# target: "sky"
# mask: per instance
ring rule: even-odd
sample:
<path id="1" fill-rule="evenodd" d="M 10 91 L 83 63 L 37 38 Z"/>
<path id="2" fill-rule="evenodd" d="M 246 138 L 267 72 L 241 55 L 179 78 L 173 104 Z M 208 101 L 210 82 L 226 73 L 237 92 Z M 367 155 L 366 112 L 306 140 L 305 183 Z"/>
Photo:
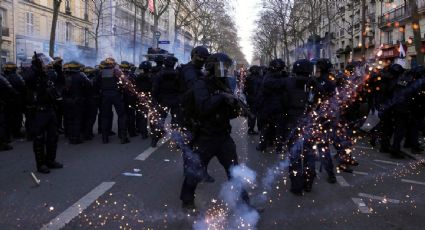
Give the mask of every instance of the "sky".
<path id="1" fill-rule="evenodd" d="M 236 24 L 238 28 L 238 35 L 241 39 L 240 43 L 243 52 L 248 62 L 252 61 L 253 52 L 253 48 L 250 40 L 251 34 L 254 28 L 254 22 L 258 14 L 261 9 L 262 3 L 261 5 L 262 0 L 235 0 L 234 5 L 234 13 Z"/>

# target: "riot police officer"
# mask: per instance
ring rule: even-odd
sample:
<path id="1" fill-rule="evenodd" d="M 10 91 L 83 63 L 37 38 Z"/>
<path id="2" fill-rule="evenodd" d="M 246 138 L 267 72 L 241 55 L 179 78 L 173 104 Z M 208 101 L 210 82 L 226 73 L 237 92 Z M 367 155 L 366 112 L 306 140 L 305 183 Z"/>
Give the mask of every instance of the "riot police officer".
<path id="1" fill-rule="evenodd" d="M 136 96 L 130 92 L 126 91 L 123 92 L 124 98 L 124 102 L 126 111 L 127 119 L 127 125 L 128 133 L 130 137 L 134 137 L 137 136 L 136 131 L 136 112 L 137 96 Z M 136 76 L 135 75 L 131 70 L 131 65 L 130 63 L 126 61 L 122 61 L 120 65 L 119 64 L 120 69 L 123 73 L 125 78 L 130 82 L 134 84 L 135 84 L 135 80 Z"/>
<path id="2" fill-rule="evenodd" d="M 178 61 L 178 59 L 172 56 L 167 56 L 164 61 L 164 68 L 156 74 L 158 75 L 153 79 L 152 92 L 153 103 L 159 106 L 158 110 L 160 114 L 158 120 L 154 126 L 152 133 L 152 140 L 151 147 L 156 147 L 157 143 L 164 133 L 164 125 L 168 112 L 170 112 L 172 117 L 171 119 L 171 123 L 174 128 L 176 128 L 178 123 L 177 118 L 178 114 L 179 98 L 180 89 L 179 88 L 180 79 L 179 78 L 180 76 L 177 70 L 175 70 L 175 66 Z"/>
<path id="3" fill-rule="evenodd" d="M 261 73 L 261 69 L 259 66 L 255 65 L 249 68 L 249 74 L 246 78 L 243 91 L 246 97 L 247 103 L 250 108 L 250 111 L 254 114 L 258 113 L 257 112 L 256 107 L 256 102 L 258 94 L 259 91 L 262 84 L 263 78 Z M 256 124 L 257 118 L 258 117 L 248 117 L 248 135 L 256 135 L 259 133 L 254 130 Z M 260 130 L 260 127 L 257 128 Z"/>
<path id="4" fill-rule="evenodd" d="M 8 126 L 6 116 L 6 108 L 9 102 L 10 103 L 7 98 L 12 98 L 18 95 L 18 93 L 12 86 L 8 80 L 4 76 L 0 74 L 0 151 L 5 151 L 13 149 L 13 147 L 7 142 L 9 142 L 8 137 Z"/>
<path id="5" fill-rule="evenodd" d="M 148 61 L 143 61 L 139 66 L 140 73 L 136 75 L 135 83 L 138 93 L 142 94 L 143 98 L 147 99 L 151 97 L 152 85 L 152 75 L 151 71 L 152 67 L 151 63 Z M 144 103 L 139 103 L 137 108 L 136 115 L 136 122 L 137 128 L 141 135 L 142 139 L 148 139 L 148 118 L 149 110 L 147 102 L 142 102 Z"/>
<path id="6" fill-rule="evenodd" d="M 17 74 L 17 67 L 15 63 L 11 62 L 7 62 L 3 67 L 4 77 L 9 81 L 12 86 L 18 93 L 16 96 L 10 98 L 8 105 L 6 109 L 7 110 L 7 114 L 8 128 L 9 134 L 16 138 L 20 138 L 24 136 L 21 132 L 22 124 L 23 120 L 23 116 L 26 93 L 26 88 L 24 80 L 21 75 Z"/>
<path id="7" fill-rule="evenodd" d="M 285 142 L 289 151 L 290 157 L 289 173 L 291 182 L 291 192 L 297 195 L 302 195 L 303 191 L 310 192 L 312 189 L 313 182 L 315 177 L 315 155 L 310 151 L 305 151 L 311 147 L 310 142 L 299 137 L 303 135 L 298 128 L 302 128 L 302 121 L 304 118 L 307 104 L 308 95 L 307 86 L 310 79 L 310 76 L 313 70 L 313 66 L 311 62 L 305 59 L 300 59 L 295 62 L 292 69 L 295 77 L 286 78 L 284 108 L 286 113 L 285 128 Z M 301 145 L 301 147 L 296 145 Z"/>
<path id="8" fill-rule="evenodd" d="M 210 55 L 210 54 L 207 48 L 203 46 L 198 46 L 193 48 L 191 52 L 191 61 L 188 63 L 183 65 L 179 68 L 181 77 L 181 82 L 179 86 L 180 90 L 180 103 L 184 105 L 186 99 L 190 100 L 193 88 L 194 83 L 198 80 L 204 76 L 204 74 L 202 71 L 206 60 Z M 183 130 L 187 130 L 191 132 L 195 132 L 193 129 L 193 120 L 189 118 L 192 114 L 191 110 L 181 105 L 179 113 L 179 120 L 180 126 Z M 188 148 L 181 148 L 183 153 L 183 162 L 184 172 L 186 172 L 188 159 L 191 156 L 188 156 L 187 150 L 190 150 L 191 146 L 185 146 Z M 213 177 L 209 175 L 205 167 L 205 174 L 202 181 L 204 182 L 211 183 L 215 181 Z M 191 135 L 185 135 L 190 139 Z M 190 143 L 192 140 L 188 140 Z"/>
<path id="9" fill-rule="evenodd" d="M 309 92 L 310 90 L 309 99 L 310 106 L 309 111 L 319 111 L 322 105 L 322 103 L 333 96 L 335 92 L 335 85 L 334 78 L 331 74 L 332 64 L 328 59 L 318 59 L 315 64 L 314 69 L 315 69 L 314 76 L 308 84 Z M 310 142 L 312 145 L 316 144 L 316 148 L 319 152 L 320 159 L 328 175 L 328 183 L 336 183 L 336 179 L 330 149 L 330 144 L 333 137 L 331 134 L 332 122 L 325 118 L 323 114 L 319 114 L 320 120 L 315 122 L 317 127 L 313 127 L 321 132 L 316 132 L 311 138 L 315 140 Z M 314 151 L 312 148 L 308 151 Z"/>
<path id="10" fill-rule="evenodd" d="M 129 143 L 129 140 L 127 136 L 127 118 L 123 101 L 123 96 L 118 84 L 119 84 L 119 79 L 123 73 L 120 70 L 115 68 L 116 64 L 114 58 L 106 58 L 104 64 L 105 64 L 104 68 L 100 71 L 100 79 L 102 96 L 101 103 L 102 123 L 101 121 L 102 129 L 102 137 L 103 143 L 109 143 L 109 134 L 111 129 L 112 113 L 112 107 L 113 105 L 118 116 L 118 133 L 121 140 L 121 144 Z"/>
<path id="11" fill-rule="evenodd" d="M 56 161 L 56 155 L 58 138 L 57 127 L 57 119 L 55 111 L 55 107 L 59 98 L 61 98 L 56 89 L 54 83 L 57 79 L 53 78 L 57 75 L 47 74 L 46 71 L 47 65 L 51 63 L 51 59 L 43 54 L 35 54 L 33 57 L 31 70 L 26 80 L 26 84 L 30 91 L 31 99 L 30 103 L 34 104 L 34 115 L 31 129 L 33 136 L 33 150 L 35 154 L 37 169 L 40 173 L 49 173 L 51 169 L 63 168 L 62 164 Z"/>
<path id="12" fill-rule="evenodd" d="M 83 124 L 83 136 L 85 140 L 92 140 L 94 136 L 93 131 L 93 127 L 95 123 L 99 108 L 100 104 L 100 86 L 97 76 L 98 72 L 92 67 L 88 66 L 83 68 L 83 72 L 87 77 L 90 82 L 91 86 L 87 93 L 85 104 Z"/>
<path id="13" fill-rule="evenodd" d="M 267 145 L 271 144 L 276 139 L 276 144 L 275 153 L 281 153 L 283 142 L 284 120 L 283 100 L 284 96 L 285 80 L 287 74 L 285 71 L 285 62 L 281 59 L 275 59 L 270 62 L 268 74 L 264 78 L 260 91 L 257 103 L 259 111 L 259 119 L 262 124 L 262 127 L 259 146 L 258 144 L 257 149 L 258 151 L 262 151 L 266 150 Z"/>
<path id="14" fill-rule="evenodd" d="M 206 60 L 209 56 L 210 55 L 208 49 L 203 46 L 196 46 L 191 52 L 191 60 L 190 62 L 186 64 L 181 66 L 182 81 L 181 88 L 182 94 L 184 94 L 188 89 L 192 88 L 194 82 L 198 80 L 202 75 L 203 77 L 202 69 Z"/>
<path id="15" fill-rule="evenodd" d="M 382 79 L 380 83 L 379 109 L 380 125 L 380 151 L 386 153 L 391 153 L 393 157 L 398 158 L 404 158 L 400 151 L 392 151 L 390 141 L 394 133 L 394 125 L 395 127 L 394 118 L 395 112 L 394 107 L 391 103 L 399 79 L 405 71 L 401 65 L 397 64 L 393 64 L 388 66 L 383 70 Z"/>
<path id="16" fill-rule="evenodd" d="M 81 64 L 75 61 L 73 61 L 64 64 L 65 85 L 63 89 L 64 112 L 65 118 L 65 125 L 70 144 L 78 144 L 82 143 L 81 137 L 83 125 L 83 119 L 85 100 L 88 93 L 91 87 L 91 83 L 85 74 L 81 72 Z"/>
<path id="17" fill-rule="evenodd" d="M 53 65 L 52 66 L 49 71 L 54 71 L 57 76 L 56 77 L 55 87 L 60 95 L 61 94 L 65 85 L 65 78 L 63 70 L 63 59 L 60 57 L 54 57 L 54 61 L 49 65 Z M 56 108 L 56 112 L 58 123 L 58 129 L 60 133 L 64 133 L 65 132 L 64 127 L 64 104 L 63 100 L 58 100 L 57 103 Z"/>
<path id="18" fill-rule="evenodd" d="M 185 172 L 185 178 L 182 187 L 180 198 L 185 209 L 194 209 L 195 205 L 194 201 L 197 184 L 203 179 L 207 165 L 213 157 L 217 157 L 220 163 L 226 171 L 228 178 L 232 177 L 230 171 L 231 167 L 238 164 L 238 160 L 235 143 L 230 135 L 231 131 L 230 120 L 238 116 L 237 98 L 233 94 L 229 93 L 231 89 L 226 84 L 226 77 L 232 73 L 231 67 L 234 62 L 226 54 L 220 53 L 209 56 L 204 67 L 208 73 L 206 77 L 202 78 L 195 82 L 193 90 L 193 94 L 195 106 L 198 113 L 197 117 L 192 118 L 197 120 L 199 124 L 197 130 L 196 135 L 193 140 L 193 152 L 187 159 L 186 165 L 188 168 Z M 248 202 L 247 192 L 243 192 L 241 199 Z"/>
<path id="19" fill-rule="evenodd" d="M 163 67 L 165 58 L 163 55 L 160 54 L 154 57 L 154 61 L 156 65 L 153 67 L 151 71 L 154 76 L 162 70 L 164 66 Z"/>

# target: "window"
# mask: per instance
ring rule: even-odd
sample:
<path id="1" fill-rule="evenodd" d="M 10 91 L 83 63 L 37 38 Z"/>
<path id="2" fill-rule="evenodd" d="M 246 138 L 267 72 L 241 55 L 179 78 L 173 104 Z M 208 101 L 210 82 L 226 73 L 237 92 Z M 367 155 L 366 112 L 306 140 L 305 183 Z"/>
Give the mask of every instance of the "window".
<path id="1" fill-rule="evenodd" d="M 64 41 L 69 42 L 70 42 L 72 38 L 72 24 L 70 22 L 66 22 L 65 27 L 66 25 L 65 33 L 66 31 L 65 37 L 66 35 L 65 39 L 67 39 Z"/>
<path id="2" fill-rule="evenodd" d="M 26 34 L 27 35 L 31 36 L 34 35 L 34 14 L 31 12 L 27 12 L 25 13 L 26 25 L 26 29 L 25 27 L 26 31 L 25 30 Z"/>
<path id="3" fill-rule="evenodd" d="M 85 28 L 84 31 L 84 45 L 87 47 L 89 44 L 89 32 L 88 28 Z"/>
<path id="4" fill-rule="evenodd" d="M 87 20 L 88 20 L 88 0 L 85 0 L 84 7 L 84 19 Z"/>
<path id="5" fill-rule="evenodd" d="M 2 26 L 3 28 L 7 27 L 7 11 L 4 9 L 0 8 L 0 13 L 2 20 Z"/>
<path id="6" fill-rule="evenodd" d="M 393 31 L 388 31 L 387 33 L 386 31 L 387 44 L 392 44 L 393 43 L 392 32 Z"/>
<path id="7" fill-rule="evenodd" d="M 71 14 L 70 1 L 71 0 L 65 0 L 65 10 L 66 14 Z"/>

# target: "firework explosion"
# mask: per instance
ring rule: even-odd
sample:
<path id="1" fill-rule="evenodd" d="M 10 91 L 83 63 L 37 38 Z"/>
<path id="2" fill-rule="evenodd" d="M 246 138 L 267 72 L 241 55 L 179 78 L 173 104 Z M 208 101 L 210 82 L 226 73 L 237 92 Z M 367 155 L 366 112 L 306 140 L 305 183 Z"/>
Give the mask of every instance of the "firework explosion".
<path id="1" fill-rule="evenodd" d="M 262 193 L 255 197 L 264 202 L 270 201 L 269 196 L 275 182 L 283 176 L 286 184 L 286 176 L 284 172 L 288 169 L 290 158 L 301 153 L 305 141 L 310 142 L 317 158 L 319 152 L 329 151 L 329 149 L 318 149 L 321 143 L 332 143 L 338 148 L 343 149 L 341 157 L 345 156 L 351 159 L 351 154 L 354 149 L 349 143 L 355 143 L 359 140 L 354 137 L 355 131 L 351 131 L 349 124 L 339 119 L 344 110 L 357 100 L 363 100 L 358 96 L 369 76 L 363 68 L 359 68 L 353 73 L 346 76 L 347 80 L 343 87 L 339 87 L 333 96 L 319 103 L 318 107 L 309 111 L 301 120 L 297 128 L 290 132 L 290 136 L 296 139 L 284 155 L 283 159 L 274 166 L 266 170 L 266 175 L 261 179 Z M 246 189 L 256 187 L 256 174 L 244 164 L 232 168 L 232 178 L 222 186 L 220 197 L 221 201 L 212 200 L 209 209 L 194 222 L 193 228 L 198 230 L 211 229 L 255 229 L 259 219 L 259 212 L 245 202 L 241 202 L 241 197 Z M 119 82 L 123 89 L 136 96 L 138 100 L 137 107 L 138 111 L 142 109 L 148 111 L 150 123 L 156 127 L 165 128 L 163 124 L 155 125 L 161 122 L 160 111 L 167 111 L 167 108 L 153 103 L 150 94 L 141 93 L 137 91 L 134 84 L 122 74 Z M 185 154 L 196 157 L 188 145 L 191 139 L 191 134 L 186 129 L 172 128 L 166 128 L 166 132 L 171 134 L 171 138 L 178 148 Z M 414 162 L 394 173 L 397 178 L 418 169 L 418 165 L 424 161 Z M 406 89 L 405 96 L 424 84 L 423 80 L 414 84 L 412 88 Z M 333 143 L 335 136 L 341 140 L 337 143 Z M 387 105 L 393 105 L 396 101 L 392 100 Z"/>

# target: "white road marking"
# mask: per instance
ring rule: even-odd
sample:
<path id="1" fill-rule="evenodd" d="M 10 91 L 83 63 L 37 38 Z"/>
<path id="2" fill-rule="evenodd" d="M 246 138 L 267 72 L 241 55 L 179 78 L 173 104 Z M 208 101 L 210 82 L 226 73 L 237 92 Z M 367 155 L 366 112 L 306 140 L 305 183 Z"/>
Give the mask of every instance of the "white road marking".
<path id="1" fill-rule="evenodd" d="M 116 182 L 103 182 L 98 186 L 91 191 L 63 212 L 42 227 L 41 230 L 58 230 L 62 228 L 74 218 L 80 214 L 88 207 L 97 199 L 113 186 Z"/>
<path id="2" fill-rule="evenodd" d="M 360 149 L 373 150 L 376 148 L 371 147 L 361 146 L 352 146 L 355 148 Z"/>
<path id="3" fill-rule="evenodd" d="M 366 172 L 356 171 L 353 171 L 353 174 L 362 175 L 370 175 Z"/>
<path id="4" fill-rule="evenodd" d="M 156 148 L 150 147 L 147 149 L 142 153 L 135 158 L 135 160 L 144 161 L 153 153 L 165 143 L 171 138 L 167 138 L 165 139 L 161 142 L 160 142 Z"/>
<path id="5" fill-rule="evenodd" d="M 409 183 L 421 185 L 425 185 L 425 182 L 415 181 L 413 180 L 403 179 L 400 181 L 407 183 Z"/>
<path id="6" fill-rule="evenodd" d="M 336 176 L 337 182 L 341 185 L 339 186 L 346 187 L 350 187 L 350 183 L 349 185 L 348 183 L 343 176 Z"/>
<path id="7" fill-rule="evenodd" d="M 392 162 L 393 161 L 379 160 L 375 159 L 374 161 L 380 163 L 389 164 L 398 166 L 403 164 L 402 163 Z"/>
<path id="8" fill-rule="evenodd" d="M 142 177 L 142 174 L 138 173 L 134 173 L 124 172 L 123 175 L 126 176 L 138 177 Z"/>
<path id="9" fill-rule="evenodd" d="M 358 209 L 361 213 L 369 214 L 372 213 L 371 211 L 366 205 L 361 198 L 352 198 L 352 201 L 357 205 Z"/>
<path id="10" fill-rule="evenodd" d="M 395 199 L 391 199 L 384 197 L 368 194 L 363 193 L 359 193 L 358 196 L 362 197 L 376 200 L 379 200 L 384 203 L 390 202 L 389 203 L 399 204 L 400 202 L 400 201 Z"/>

